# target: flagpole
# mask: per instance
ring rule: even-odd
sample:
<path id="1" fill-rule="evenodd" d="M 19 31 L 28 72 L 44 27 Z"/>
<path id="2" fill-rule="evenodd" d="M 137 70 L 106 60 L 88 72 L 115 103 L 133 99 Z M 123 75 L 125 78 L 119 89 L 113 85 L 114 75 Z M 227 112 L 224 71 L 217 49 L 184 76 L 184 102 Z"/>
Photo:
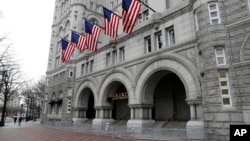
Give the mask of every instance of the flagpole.
<path id="1" fill-rule="evenodd" d="M 105 28 L 101 26 L 95 23 L 94 23 L 86 18 L 84 17 L 83 19 L 87 20 L 87 21 L 92 23 L 93 24 L 98 26 L 103 29 Z"/>
<path id="2" fill-rule="evenodd" d="M 84 37 L 86 36 L 78 32 L 71 29 L 72 32 L 75 32 L 80 35 Z M 98 41 L 98 43 L 103 43 L 99 41 Z"/>
<path id="3" fill-rule="evenodd" d="M 150 7 L 145 3 L 140 0 L 138 0 L 138 1 L 151 10 L 155 13 L 156 11 Z"/>
<path id="4" fill-rule="evenodd" d="M 68 40 L 69 39 L 63 38 L 61 36 L 61 39 L 59 42 L 63 41 L 62 40 L 63 39 L 69 42 L 72 42 Z"/>
<path id="5" fill-rule="evenodd" d="M 85 36 L 79 32 L 75 31 L 71 29 L 70 28 L 71 31 L 76 33 L 82 36 Z"/>
<path id="6" fill-rule="evenodd" d="M 122 16 L 120 16 L 117 14 L 113 12 L 112 13 L 122 19 Z M 111 10 L 101 5 L 98 6 L 100 6 L 107 9 L 111 11 Z"/>

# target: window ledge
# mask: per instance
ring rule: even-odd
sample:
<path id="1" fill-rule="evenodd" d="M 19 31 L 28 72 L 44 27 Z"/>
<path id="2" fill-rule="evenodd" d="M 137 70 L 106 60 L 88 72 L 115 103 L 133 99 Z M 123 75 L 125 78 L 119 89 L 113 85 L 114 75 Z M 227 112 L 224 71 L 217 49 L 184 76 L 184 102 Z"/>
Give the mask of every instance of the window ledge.
<path id="1" fill-rule="evenodd" d="M 226 111 L 224 112 L 229 111 L 237 111 L 237 109 L 235 107 L 231 106 L 223 106 L 222 108 L 221 106 L 221 111 Z"/>
<path id="2" fill-rule="evenodd" d="M 229 69 L 229 65 L 220 65 L 216 67 L 218 68 L 216 69 L 221 70 L 228 70 Z"/>

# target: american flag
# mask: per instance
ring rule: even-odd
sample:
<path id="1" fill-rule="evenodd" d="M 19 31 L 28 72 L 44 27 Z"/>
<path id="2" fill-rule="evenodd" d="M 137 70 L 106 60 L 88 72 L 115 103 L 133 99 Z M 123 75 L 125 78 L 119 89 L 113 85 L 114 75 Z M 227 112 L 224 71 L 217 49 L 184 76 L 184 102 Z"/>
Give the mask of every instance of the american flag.
<path id="1" fill-rule="evenodd" d="M 107 35 L 109 35 L 114 38 L 117 39 L 118 33 L 119 20 L 120 18 L 111 11 L 108 9 L 104 7 L 103 6 L 104 20 L 104 33 Z"/>
<path id="2" fill-rule="evenodd" d="M 68 40 L 63 39 L 61 40 L 62 46 L 62 54 L 61 58 L 63 62 L 63 63 L 67 63 L 69 61 L 72 54 L 73 53 L 76 46 L 75 43 L 67 41 Z"/>
<path id="3" fill-rule="evenodd" d="M 85 33 L 86 44 L 89 50 L 94 51 L 98 50 L 97 49 L 97 45 L 99 34 L 100 36 L 101 29 L 95 25 L 94 25 L 88 21 L 86 19 L 85 22 L 85 31 L 86 35 Z"/>
<path id="4" fill-rule="evenodd" d="M 86 48 L 86 42 L 83 36 L 78 34 L 79 33 L 77 33 L 73 31 L 72 30 L 71 38 L 71 42 L 75 43 L 77 48 L 81 51 L 84 51 Z"/>
<path id="5" fill-rule="evenodd" d="M 123 25 L 123 31 L 127 33 L 131 34 L 135 25 L 137 20 L 140 13 L 141 8 L 141 4 L 136 0 L 124 0 L 122 1 L 122 5 L 123 11 L 122 9 Z"/>

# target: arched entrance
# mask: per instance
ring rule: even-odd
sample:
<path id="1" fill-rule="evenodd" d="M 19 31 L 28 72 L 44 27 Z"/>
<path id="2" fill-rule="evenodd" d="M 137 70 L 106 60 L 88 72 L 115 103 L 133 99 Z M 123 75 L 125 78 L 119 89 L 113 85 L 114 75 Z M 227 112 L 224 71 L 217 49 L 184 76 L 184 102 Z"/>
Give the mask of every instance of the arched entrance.
<path id="1" fill-rule="evenodd" d="M 125 87 L 121 82 L 115 81 L 110 84 L 107 91 L 108 95 L 107 96 L 108 101 L 112 106 L 112 119 L 117 120 L 129 120 L 130 116 L 130 110 L 128 106 L 128 93 Z"/>
<path id="2" fill-rule="evenodd" d="M 125 126 L 130 116 L 130 109 L 129 104 L 131 101 L 130 96 L 131 98 L 134 94 L 133 80 L 133 76 L 127 71 L 124 69 L 120 69 L 122 70 L 113 70 L 109 73 L 104 76 L 100 84 L 99 97 L 99 98 L 95 106 L 97 112 L 96 115 L 96 119 L 93 120 L 93 124 L 98 125 L 107 123 L 112 123 L 116 125 L 123 126 Z"/>
<path id="3" fill-rule="evenodd" d="M 153 96 L 154 101 L 153 99 L 152 118 L 156 121 L 163 121 L 167 122 L 174 121 L 188 121 L 190 118 L 190 109 L 188 105 L 185 100 L 186 98 L 186 94 L 185 89 L 183 84 L 177 75 L 169 71 L 165 70 L 161 70 L 161 71 L 156 72 L 149 78 L 144 87 L 144 92 L 145 90 L 146 95 L 150 95 Z"/>
<path id="4" fill-rule="evenodd" d="M 184 57 L 174 53 L 169 53 L 165 55 L 153 58 L 147 62 L 145 64 L 138 73 L 139 74 L 136 78 L 136 83 L 135 94 L 140 95 L 136 102 L 130 104 L 131 110 L 131 120 L 128 121 L 128 127 L 151 127 L 156 125 L 155 121 L 161 120 L 165 120 L 166 124 L 170 120 L 185 121 L 185 124 L 182 125 L 189 129 L 194 128 L 204 129 L 204 122 L 200 120 L 202 116 L 202 104 L 199 77 L 198 71 L 194 70 L 195 67 L 194 64 Z M 183 110 L 183 108 L 187 109 L 189 110 Z"/>
<path id="5" fill-rule="evenodd" d="M 76 118 L 89 119 L 94 119 L 95 117 L 95 115 L 96 111 L 95 113 L 94 102 L 94 95 L 90 88 L 87 87 L 83 89 L 80 94 L 77 100 L 76 113 Z"/>

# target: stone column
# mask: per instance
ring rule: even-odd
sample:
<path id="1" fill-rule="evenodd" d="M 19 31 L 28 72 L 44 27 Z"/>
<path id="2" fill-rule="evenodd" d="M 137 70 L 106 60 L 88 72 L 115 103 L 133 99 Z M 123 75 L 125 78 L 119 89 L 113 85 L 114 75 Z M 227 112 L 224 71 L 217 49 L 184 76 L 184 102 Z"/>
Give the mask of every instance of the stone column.
<path id="1" fill-rule="evenodd" d="M 109 112 L 109 118 L 112 118 L 112 109 L 110 109 Z"/>
<path id="2" fill-rule="evenodd" d="M 83 123 L 86 119 L 87 121 L 86 116 L 86 110 L 88 109 L 81 107 L 76 107 L 78 108 L 73 108 L 74 113 L 73 122 L 76 123 Z"/>
<path id="3" fill-rule="evenodd" d="M 139 119 L 143 119 L 143 108 L 141 106 L 139 109 Z"/>
<path id="4" fill-rule="evenodd" d="M 152 118 L 152 108 L 151 106 L 148 110 L 149 115 L 148 116 L 150 121 Z"/>
<path id="5" fill-rule="evenodd" d="M 130 108 L 131 110 L 130 109 L 131 115 L 131 117 L 129 118 L 134 119 L 135 118 L 134 113 L 134 108 Z"/>
<path id="6" fill-rule="evenodd" d="M 196 120 L 196 111 L 195 106 L 196 105 L 192 104 L 190 106 L 190 116 L 191 120 Z"/>
<path id="7" fill-rule="evenodd" d="M 131 104 L 128 106 L 132 109 L 130 110 L 131 112 L 131 118 L 128 122 L 127 125 L 127 127 L 152 127 L 153 123 L 156 121 L 152 120 L 152 109 L 153 105 L 151 104 Z"/>
<path id="8" fill-rule="evenodd" d="M 83 110 L 83 118 L 86 118 L 86 112 L 87 114 L 86 110 Z"/>
<path id="9" fill-rule="evenodd" d="M 93 128 L 98 128 L 103 125 L 105 125 L 107 123 L 111 123 L 115 120 L 112 119 L 112 107 L 110 106 L 95 106 L 96 112 L 96 118 L 93 120 L 92 125 Z"/>
<path id="10" fill-rule="evenodd" d="M 204 121 L 201 119 L 197 118 L 198 113 L 202 113 L 202 111 L 197 111 L 199 110 L 203 110 L 199 108 L 196 108 L 200 106 L 201 106 L 202 102 L 201 99 L 188 99 L 186 100 L 190 107 L 190 118 L 192 118 L 188 121 L 187 126 L 187 135 L 188 139 L 190 136 L 190 138 L 201 139 L 201 140 L 205 139 L 205 130 Z"/>
<path id="11" fill-rule="evenodd" d="M 78 118 L 79 116 L 79 110 L 74 109 L 74 117 Z"/>
<path id="12" fill-rule="evenodd" d="M 96 115 L 95 113 L 96 117 L 94 118 L 99 118 L 99 109 L 96 109 Z"/>

